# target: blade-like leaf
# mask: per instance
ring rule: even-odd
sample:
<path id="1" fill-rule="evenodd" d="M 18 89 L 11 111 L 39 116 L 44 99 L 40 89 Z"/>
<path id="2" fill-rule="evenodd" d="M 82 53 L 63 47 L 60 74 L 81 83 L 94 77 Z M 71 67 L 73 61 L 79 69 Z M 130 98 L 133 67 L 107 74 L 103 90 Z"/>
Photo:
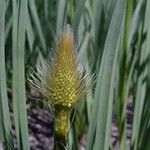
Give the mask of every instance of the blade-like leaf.
<path id="1" fill-rule="evenodd" d="M 110 126 L 112 113 L 113 95 L 114 87 L 115 71 L 117 59 L 116 57 L 118 52 L 116 48 L 117 43 L 119 39 L 120 32 L 123 15 L 125 4 L 125 0 L 121 0 L 117 2 L 114 13 L 113 14 L 106 40 L 105 44 L 104 51 L 102 58 L 100 70 L 97 80 L 96 91 L 95 91 L 93 111 L 92 114 L 91 124 L 89 128 L 88 143 L 88 150 L 92 149 L 91 145 L 94 145 L 89 141 L 93 140 L 95 132 L 96 132 L 94 149 L 97 150 L 101 149 L 106 150 L 110 149 L 109 148 L 110 140 Z M 95 114 L 97 114 L 98 112 L 98 116 L 96 118 Z M 96 128 L 96 124 L 95 120 L 97 120 L 97 126 Z"/>
<path id="2" fill-rule="evenodd" d="M 0 138 L 4 143 L 5 149 L 11 150 L 10 149 L 9 143 L 11 143 L 11 127 L 10 118 L 8 102 L 7 91 L 6 81 L 5 64 L 5 0 L 1 0 L 0 3 Z"/>
<path id="3" fill-rule="evenodd" d="M 150 25 L 150 23 L 148 23 L 146 19 L 148 19 L 147 16 L 149 12 L 145 13 L 147 14 L 142 16 L 145 16 L 145 19 L 144 18 L 141 20 L 145 20 L 145 26 L 144 23 L 144 21 L 142 23 L 139 30 L 139 34 L 138 49 L 140 53 L 138 67 L 139 70 L 143 69 L 141 73 L 139 75 L 138 73 L 137 84 L 136 95 L 134 108 L 133 121 L 133 129 L 131 143 L 133 147 L 134 150 L 136 150 L 138 147 L 138 142 L 140 135 L 140 126 L 142 122 L 141 123 L 142 117 L 142 113 L 144 108 L 144 104 L 146 92 L 147 83 L 145 79 L 147 77 L 148 71 L 148 63 L 147 61 L 150 54 L 149 46 L 150 46 L 149 42 L 147 42 L 148 40 L 148 38 L 142 44 L 142 38 L 143 32 L 145 32 L 149 29 Z M 143 1 L 143 5 L 143 10 L 145 10 L 146 4 L 146 1 Z M 145 64 L 144 68 L 142 68 L 140 67 L 144 64 Z M 147 32 L 148 37 L 149 35 L 149 32 Z M 142 11 L 143 14 L 144 14 L 144 11 Z M 149 3 L 148 4 L 149 6 Z"/>
<path id="4" fill-rule="evenodd" d="M 85 0 L 79 0 L 77 6 L 74 18 L 73 25 L 73 30 L 76 38 L 77 34 L 77 30 L 79 25 L 83 10 L 84 10 L 85 2 Z"/>
<path id="5" fill-rule="evenodd" d="M 29 6 L 33 20 L 35 24 L 39 37 L 43 50 L 46 51 L 46 44 L 42 29 L 41 24 L 40 26 L 40 21 L 37 11 L 36 7 L 35 2 L 34 0 L 29 0 Z"/>
<path id="6" fill-rule="evenodd" d="M 18 9 L 18 5 L 16 1 L 14 0 L 13 3 L 13 31 L 12 35 L 13 43 L 13 100 L 14 114 L 16 131 L 17 135 L 18 149 L 25 150 L 29 150 L 28 128 L 27 117 L 26 99 L 25 90 L 25 76 L 24 67 L 25 69 L 24 62 L 25 42 L 26 23 L 27 15 L 27 0 L 21 0 L 20 3 L 20 12 Z"/>
<path id="7" fill-rule="evenodd" d="M 65 24 L 66 20 L 67 5 L 67 0 L 59 0 L 58 3 L 57 21 L 56 33 L 57 37 L 58 37 L 58 36 L 62 30 Z"/>

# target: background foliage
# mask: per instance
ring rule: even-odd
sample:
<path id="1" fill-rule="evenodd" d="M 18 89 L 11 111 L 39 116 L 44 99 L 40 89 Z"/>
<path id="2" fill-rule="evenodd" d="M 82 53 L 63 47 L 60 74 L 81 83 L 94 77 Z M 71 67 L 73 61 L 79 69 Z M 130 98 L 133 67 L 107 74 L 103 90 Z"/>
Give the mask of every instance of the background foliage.
<path id="1" fill-rule="evenodd" d="M 75 39 L 78 44 L 78 54 L 85 64 L 86 71 L 96 75 L 95 84 L 90 90 L 90 94 L 76 107 L 75 116 L 68 139 L 68 147 L 72 150 L 76 150 L 79 148 L 78 137 L 82 133 L 87 134 L 87 142 L 86 146 L 87 150 L 103 150 L 114 149 L 111 138 L 111 132 L 112 120 L 114 120 L 118 131 L 118 137 L 119 149 L 124 150 L 130 149 L 137 150 L 150 150 L 150 97 L 150 36 L 150 0 L 57 0 L 46 0 L 42 1 L 38 0 L 0 0 L 0 139 L 3 143 L 4 148 L 8 150 L 14 149 L 12 137 L 11 123 L 10 118 L 14 117 L 18 149 L 23 150 L 29 150 L 29 138 L 27 122 L 27 107 L 29 100 L 26 93 L 30 94 L 30 86 L 27 81 L 27 75 L 29 74 L 31 67 L 35 68 L 39 64 L 41 60 L 45 59 L 55 44 L 56 39 L 65 24 L 71 24 L 74 33 Z M 126 114 L 129 103 L 132 103 L 133 118 L 131 122 L 131 137 L 128 141 L 127 134 L 128 124 Z M 8 99 L 7 94 L 10 90 L 12 94 L 12 100 Z M 13 113 L 8 108 L 13 109 Z"/>

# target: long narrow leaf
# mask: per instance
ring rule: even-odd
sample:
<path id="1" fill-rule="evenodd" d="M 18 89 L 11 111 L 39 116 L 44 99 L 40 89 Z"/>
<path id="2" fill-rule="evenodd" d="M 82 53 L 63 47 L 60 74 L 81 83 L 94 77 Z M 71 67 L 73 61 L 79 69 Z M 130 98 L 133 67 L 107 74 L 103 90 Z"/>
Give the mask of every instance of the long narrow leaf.
<path id="1" fill-rule="evenodd" d="M 85 0 L 79 0 L 77 6 L 74 18 L 73 26 L 73 30 L 76 38 L 77 32 L 77 30 L 79 25 L 83 10 L 84 10 L 85 2 Z"/>
<path id="2" fill-rule="evenodd" d="M 15 123 L 16 131 L 17 135 L 18 149 L 25 150 L 29 150 L 29 145 L 27 119 L 26 97 L 25 92 L 25 84 L 24 61 L 25 41 L 26 22 L 27 14 L 27 0 L 21 0 L 20 3 L 20 11 L 17 10 L 18 6 L 16 1 L 14 0 L 13 3 L 13 31 L 12 35 L 13 41 L 13 103 L 14 111 Z M 18 15 L 19 13 L 19 17 Z"/>
<path id="3" fill-rule="evenodd" d="M 0 137 L 3 141 L 4 143 L 5 149 L 10 149 L 9 143 L 11 143 L 10 138 L 11 140 L 11 128 L 10 119 L 8 103 L 7 92 L 6 80 L 5 65 L 5 0 L 1 0 L 0 3 Z"/>
<path id="4" fill-rule="evenodd" d="M 98 76 L 98 80 L 96 89 L 95 94 L 95 102 L 92 117 L 91 124 L 93 124 L 94 120 L 92 119 L 97 119 L 97 127 L 95 131 L 95 126 L 91 125 L 90 124 L 89 137 L 88 141 L 91 143 L 88 145 L 88 149 L 91 150 L 91 148 L 90 144 L 92 145 L 90 137 L 94 138 L 93 134 L 96 132 L 95 142 L 95 146 L 94 149 L 97 150 L 101 149 L 106 150 L 110 149 L 109 148 L 110 138 L 110 127 L 112 111 L 113 96 L 114 84 L 114 72 L 116 61 L 115 55 L 116 57 L 117 53 L 116 48 L 117 41 L 118 43 L 119 36 L 123 15 L 125 4 L 125 0 L 122 0 L 118 1 L 111 21 L 110 26 L 105 45 L 104 52 L 102 59 L 100 71 Z M 98 112 L 98 117 L 95 117 L 95 113 L 96 115 Z M 100 106 L 99 107 L 95 106 L 96 105 Z"/>
<path id="5" fill-rule="evenodd" d="M 58 36 L 62 30 L 65 24 L 66 17 L 67 5 L 67 0 L 59 0 L 58 3 L 58 7 L 57 22 L 56 32 L 57 38 Z"/>
<path id="6" fill-rule="evenodd" d="M 29 0 L 29 6 L 31 13 L 31 14 L 33 18 L 33 20 L 35 24 L 39 37 L 43 50 L 46 51 L 46 44 L 42 29 L 41 24 L 40 26 L 40 21 L 37 11 L 36 7 L 35 2 L 34 0 Z"/>

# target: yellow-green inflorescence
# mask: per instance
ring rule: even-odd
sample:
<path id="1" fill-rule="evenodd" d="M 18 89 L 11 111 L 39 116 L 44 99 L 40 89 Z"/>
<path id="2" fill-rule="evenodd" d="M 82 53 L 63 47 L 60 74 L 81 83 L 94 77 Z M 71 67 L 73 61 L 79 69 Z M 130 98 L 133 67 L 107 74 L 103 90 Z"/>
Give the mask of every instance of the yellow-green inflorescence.
<path id="1" fill-rule="evenodd" d="M 39 67 L 37 69 L 37 73 L 34 72 L 32 75 L 32 79 L 30 80 L 36 88 L 42 92 L 47 98 L 48 102 L 53 107 L 55 120 L 55 135 L 61 138 L 62 137 L 66 137 L 67 134 L 69 130 L 68 121 L 69 123 L 70 114 L 72 109 L 81 97 L 87 93 L 87 85 L 85 79 L 87 75 L 85 70 L 81 63 L 77 57 L 77 50 L 75 46 L 73 35 L 73 34 L 69 26 L 67 26 L 62 33 L 56 43 L 56 46 L 54 54 L 46 61 Z"/>

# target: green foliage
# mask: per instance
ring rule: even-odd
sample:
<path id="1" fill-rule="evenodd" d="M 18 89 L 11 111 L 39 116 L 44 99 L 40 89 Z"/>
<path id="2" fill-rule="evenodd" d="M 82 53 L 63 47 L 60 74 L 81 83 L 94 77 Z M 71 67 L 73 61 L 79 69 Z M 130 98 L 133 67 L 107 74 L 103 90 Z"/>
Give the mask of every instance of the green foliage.
<path id="1" fill-rule="evenodd" d="M 9 106 L 13 107 L 13 115 L 15 119 L 15 124 L 17 139 L 17 143 L 18 149 L 25 150 L 30 149 L 29 140 L 27 114 L 27 99 L 26 92 L 29 92 L 26 74 L 29 74 L 31 66 L 35 68 L 44 58 L 48 56 L 49 48 L 53 48 L 57 37 L 59 35 L 65 24 L 69 23 L 72 26 L 76 41 L 78 42 L 78 55 L 85 65 L 85 69 L 90 73 L 95 75 L 95 83 L 89 90 L 90 94 L 86 96 L 82 102 L 76 107 L 73 123 L 70 124 L 71 128 L 68 138 L 68 147 L 73 150 L 79 149 L 78 139 L 84 134 L 87 136 L 87 143 L 86 145 L 88 150 L 104 150 L 113 149 L 111 138 L 111 128 L 112 116 L 116 122 L 116 126 L 118 130 L 118 142 L 121 150 L 131 149 L 136 150 L 149 150 L 150 145 L 149 141 L 150 137 L 150 96 L 149 92 L 150 88 L 150 23 L 150 0 L 73 0 L 69 1 L 65 0 L 46 0 L 42 1 L 38 0 L 1 0 L 0 3 L 0 139 L 4 144 L 5 150 L 13 149 L 13 145 L 11 129 Z M 127 119 L 126 114 L 129 101 L 129 96 L 132 96 L 133 110 L 133 119 L 131 125 L 131 142 L 127 145 Z M 12 89 L 12 102 L 8 100 L 7 93 L 8 88 Z"/>
<path id="2" fill-rule="evenodd" d="M 5 37 L 4 33 L 5 29 L 5 8 L 6 6 L 5 1 L 0 1 L 0 33 L 0 140 L 2 140 L 4 144 L 3 144 L 5 149 L 10 150 L 11 148 L 12 143 L 11 132 L 10 116 L 9 112 L 8 101 L 7 93 L 6 82 L 6 78 L 5 61 Z"/>
<path id="3" fill-rule="evenodd" d="M 26 26 L 27 6 L 28 2 L 27 0 L 23 0 L 19 2 L 21 3 L 17 3 L 17 1 L 13 1 L 13 22 L 12 26 L 13 30 L 12 35 L 13 43 L 13 53 L 12 51 L 13 59 L 13 101 L 14 115 L 16 131 L 18 145 L 18 149 L 27 150 L 29 149 L 28 131 L 27 120 L 26 98 L 25 91 L 25 65 L 24 65 L 25 41 Z"/>

